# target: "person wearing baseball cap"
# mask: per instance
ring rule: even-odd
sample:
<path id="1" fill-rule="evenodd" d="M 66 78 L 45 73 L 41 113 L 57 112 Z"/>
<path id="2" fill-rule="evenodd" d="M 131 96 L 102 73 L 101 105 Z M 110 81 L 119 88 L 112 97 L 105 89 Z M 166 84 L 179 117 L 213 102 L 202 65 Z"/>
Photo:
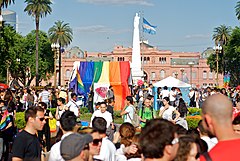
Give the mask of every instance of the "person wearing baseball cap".
<path id="1" fill-rule="evenodd" d="M 66 160 L 67 161 L 88 161 L 89 157 L 89 142 L 90 144 L 93 140 L 92 136 L 88 134 L 84 134 L 84 135 L 76 133 L 73 133 L 63 139 L 61 143 L 60 148 L 62 158 Z"/>

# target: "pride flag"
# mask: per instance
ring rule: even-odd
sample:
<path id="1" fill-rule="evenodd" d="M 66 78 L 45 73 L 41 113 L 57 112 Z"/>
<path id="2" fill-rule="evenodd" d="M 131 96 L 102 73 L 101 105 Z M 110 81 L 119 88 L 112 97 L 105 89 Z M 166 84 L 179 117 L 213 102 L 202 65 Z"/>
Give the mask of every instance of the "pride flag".
<path id="1" fill-rule="evenodd" d="M 78 68 L 77 69 L 73 69 L 72 75 L 70 83 L 69 88 L 73 88 L 78 95 L 84 95 L 86 99 L 88 95 L 87 95 L 90 91 L 90 87 L 93 87 L 94 91 L 94 97 L 97 95 L 105 100 L 106 96 L 106 90 L 107 92 L 109 85 L 113 86 L 114 93 L 115 97 L 115 110 L 120 110 L 124 108 L 124 101 L 125 99 L 130 93 L 128 86 L 128 80 L 130 76 L 130 64 L 128 61 L 114 62 L 109 62 L 105 61 L 107 62 L 75 62 L 74 68 Z M 77 73 L 73 72 L 77 70 Z M 73 78 L 76 77 L 78 78 Z M 95 85 L 96 87 L 93 86 Z"/>
<path id="2" fill-rule="evenodd" d="M 11 121 L 10 116 L 7 109 L 6 111 L 5 109 L 5 111 L 2 117 L 0 124 L 0 130 L 2 130 L 6 128 L 7 126 Z"/>
<path id="3" fill-rule="evenodd" d="M 228 73 L 224 75 L 224 88 L 227 88 L 229 86 L 230 80 L 230 74 Z"/>

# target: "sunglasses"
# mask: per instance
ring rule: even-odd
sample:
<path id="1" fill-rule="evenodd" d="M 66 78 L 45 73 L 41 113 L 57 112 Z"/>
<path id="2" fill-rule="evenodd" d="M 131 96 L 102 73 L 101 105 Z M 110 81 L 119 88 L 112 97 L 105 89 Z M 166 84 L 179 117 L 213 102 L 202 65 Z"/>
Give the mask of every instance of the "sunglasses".
<path id="1" fill-rule="evenodd" d="M 41 122 L 45 120 L 45 118 L 43 117 L 41 118 L 37 117 Z"/>
<path id="2" fill-rule="evenodd" d="M 101 143 L 102 141 L 102 139 L 93 139 L 92 144 L 93 142 L 93 146 L 98 146 L 100 141 Z"/>

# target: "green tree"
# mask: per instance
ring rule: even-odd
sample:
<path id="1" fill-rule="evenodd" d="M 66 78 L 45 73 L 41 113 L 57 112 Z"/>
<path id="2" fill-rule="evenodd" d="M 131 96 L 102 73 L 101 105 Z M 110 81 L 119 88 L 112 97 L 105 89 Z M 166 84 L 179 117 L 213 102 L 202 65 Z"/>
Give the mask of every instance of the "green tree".
<path id="1" fill-rule="evenodd" d="M 235 9 L 236 15 L 238 20 L 240 20 L 240 1 L 238 1 L 236 7 L 235 5 Z"/>
<path id="2" fill-rule="evenodd" d="M 226 60 L 226 70 L 230 73 L 231 77 L 230 81 L 230 85 L 235 86 L 239 85 L 240 83 L 240 47 L 240 28 L 238 27 L 236 27 L 233 31 L 230 38 L 228 43 L 227 44 L 225 48 L 224 60 Z"/>
<path id="3" fill-rule="evenodd" d="M 71 27 L 70 29 L 69 23 L 65 23 L 65 25 L 63 21 L 61 21 L 57 20 L 59 21 L 55 22 L 54 26 L 49 29 L 48 32 L 50 40 L 53 43 L 59 43 L 60 45 L 60 46 L 64 47 L 69 45 L 72 41 L 73 37 L 72 38 L 73 33 Z"/>
<path id="4" fill-rule="evenodd" d="M 14 58 L 14 53 L 13 49 L 12 49 L 15 44 L 16 46 L 16 39 L 21 36 L 15 32 L 17 31 L 15 31 L 11 26 L 7 26 L 3 28 L 0 39 L 0 58 L 1 56 L 0 63 L 0 71 L 1 79 L 0 81 L 5 82 L 6 82 L 7 78 L 7 69 L 11 63 Z"/>
<path id="5" fill-rule="evenodd" d="M 222 50 L 220 51 L 218 51 L 218 72 L 220 73 L 224 73 L 226 70 L 226 60 L 224 60 L 224 49 L 228 42 L 230 38 L 232 30 L 231 27 L 225 25 L 221 25 L 218 27 L 214 28 L 214 32 L 212 38 L 217 46 L 219 43 L 222 47 Z M 217 56 L 215 52 L 213 52 L 208 58 L 207 63 L 210 67 L 211 70 L 216 72 L 217 70 Z"/>
<path id="6" fill-rule="evenodd" d="M 35 18 L 36 30 L 36 86 L 40 85 L 39 84 L 39 70 L 38 72 L 39 64 L 39 57 L 38 59 L 39 45 L 39 26 L 40 18 L 44 17 L 52 12 L 52 10 L 50 6 L 52 4 L 51 0 L 25 0 L 25 3 L 27 3 L 27 7 L 23 10 L 29 14 L 27 15 L 33 16 Z"/>
<path id="7" fill-rule="evenodd" d="M 21 69 L 24 73 L 24 77 L 22 77 L 22 81 L 26 80 L 27 77 L 28 82 L 25 84 L 30 85 L 32 80 L 36 77 L 36 64 L 34 63 L 35 57 L 34 50 L 36 42 L 36 34 L 35 30 L 33 30 L 24 38 L 23 45 L 24 52 L 22 52 L 21 58 L 21 65 L 22 65 Z M 54 60 L 51 48 L 51 43 L 46 33 L 42 31 L 39 31 L 39 83 L 43 80 L 48 80 L 50 77 L 53 71 L 53 64 Z M 27 75 L 26 71 L 29 67 L 31 73 Z"/>
<path id="8" fill-rule="evenodd" d="M 61 50 L 61 47 L 64 47 L 69 45 L 72 41 L 73 36 L 72 38 L 73 33 L 71 27 L 70 29 L 69 23 L 65 23 L 62 21 L 57 20 L 59 21 L 55 22 L 54 26 L 50 28 L 48 32 L 50 40 L 53 43 L 59 43 Z M 57 85 L 61 86 L 61 51 L 60 49 L 59 56 L 59 84 Z"/>
<path id="9" fill-rule="evenodd" d="M 35 60 L 35 53 L 34 53 L 36 41 L 36 34 L 35 30 L 30 33 L 24 37 L 17 33 L 12 27 L 8 26 L 9 27 L 4 27 L 4 35 L 0 39 L 0 51 L 1 55 L 0 64 L 0 81 L 6 81 L 6 70 L 8 66 L 10 73 L 15 80 L 20 81 L 24 85 L 29 86 L 36 75 L 35 71 L 36 67 Z M 45 32 L 39 31 L 39 66 L 40 80 L 48 80 L 53 70 L 53 55 L 51 49 L 51 44 L 49 38 Z M 19 58 L 20 62 L 16 60 Z"/>
<path id="10" fill-rule="evenodd" d="M 226 45 L 230 37 L 232 29 L 231 28 L 231 27 L 225 25 L 221 25 L 218 27 L 214 28 L 214 33 L 212 37 L 212 38 L 215 42 L 215 43 L 217 46 L 220 42 L 220 45 Z"/>

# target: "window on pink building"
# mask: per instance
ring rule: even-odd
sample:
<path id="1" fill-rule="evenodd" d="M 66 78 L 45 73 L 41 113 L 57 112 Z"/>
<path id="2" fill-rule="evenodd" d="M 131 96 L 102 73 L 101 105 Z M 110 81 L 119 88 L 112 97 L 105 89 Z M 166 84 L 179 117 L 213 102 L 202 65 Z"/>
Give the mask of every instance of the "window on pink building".
<path id="1" fill-rule="evenodd" d="M 69 69 L 67 69 L 66 72 L 66 79 L 69 79 L 70 78 L 70 74 L 71 74 Z"/>
<path id="2" fill-rule="evenodd" d="M 207 79 L 207 72 L 205 71 L 203 71 L 203 79 Z"/>
<path id="3" fill-rule="evenodd" d="M 162 70 L 160 72 L 160 77 L 161 79 L 165 78 L 165 72 L 166 71 Z"/>
<path id="4" fill-rule="evenodd" d="M 209 72 L 209 79 L 213 79 L 213 72 Z"/>
<path id="5" fill-rule="evenodd" d="M 192 74 L 192 78 L 195 79 L 196 79 L 197 74 L 196 71 L 193 71 Z"/>
<path id="6" fill-rule="evenodd" d="M 151 74 L 151 80 L 155 80 L 156 76 L 156 74 L 157 73 L 153 72 Z"/>

